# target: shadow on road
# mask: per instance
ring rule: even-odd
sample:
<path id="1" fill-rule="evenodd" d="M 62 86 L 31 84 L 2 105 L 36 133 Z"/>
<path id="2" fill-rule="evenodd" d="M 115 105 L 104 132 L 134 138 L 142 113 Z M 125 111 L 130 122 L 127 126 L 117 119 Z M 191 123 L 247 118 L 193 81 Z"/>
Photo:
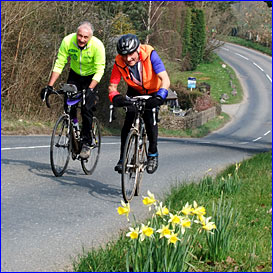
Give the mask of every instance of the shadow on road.
<path id="1" fill-rule="evenodd" d="M 121 190 L 119 185 L 115 186 L 101 182 L 92 178 L 92 176 L 85 175 L 82 170 L 76 170 L 69 168 L 62 177 L 55 177 L 52 172 L 49 164 L 45 163 L 41 163 L 33 161 L 27 160 L 5 159 L 1 159 L 1 165 L 11 165 L 15 167 L 17 165 L 26 166 L 28 167 L 28 171 L 35 175 L 45 178 L 53 183 L 57 183 L 63 186 L 73 187 L 77 187 L 86 188 L 89 194 L 96 198 L 101 199 L 106 199 L 109 203 L 109 197 L 114 197 L 121 196 Z"/>
<path id="2" fill-rule="evenodd" d="M 209 138 L 192 139 L 172 138 L 165 138 L 161 137 L 163 138 L 159 138 L 159 143 L 160 141 L 169 142 L 174 142 L 177 144 L 186 145 L 190 144 L 193 145 L 202 146 L 217 147 L 226 149 L 230 150 L 234 150 L 250 154 L 253 154 L 270 151 L 272 148 L 272 142 L 265 141 L 261 140 L 258 142 L 254 142 L 251 140 L 245 140 L 244 138 L 244 141 L 237 138 L 231 138 L 231 137 L 223 139 L 217 138 L 219 139 Z M 246 144 L 242 144 L 242 143 L 247 141 L 248 143 Z"/>

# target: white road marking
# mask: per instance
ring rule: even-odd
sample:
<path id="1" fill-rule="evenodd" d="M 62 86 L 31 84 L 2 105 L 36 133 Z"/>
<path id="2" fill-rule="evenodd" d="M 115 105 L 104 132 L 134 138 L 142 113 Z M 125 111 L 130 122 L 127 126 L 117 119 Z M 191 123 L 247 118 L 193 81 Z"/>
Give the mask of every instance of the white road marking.
<path id="1" fill-rule="evenodd" d="M 272 81 L 272 80 L 268 74 L 266 74 L 266 76 L 270 81 L 271 83 Z"/>
<path id="2" fill-rule="evenodd" d="M 264 71 L 259 65 L 254 62 L 253 63 L 254 65 L 262 71 Z"/>
<path id="3" fill-rule="evenodd" d="M 264 134 L 265 137 L 267 135 L 272 131 L 270 130 L 265 133 Z"/>
<path id="4" fill-rule="evenodd" d="M 247 60 L 250 60 L 248 58 L 238 53 L 234 53 L 237 55 Z"/>
<path id="5" fill-rule="evenodd" d="M 224 47 L 221 49 L 227 50 L 225 51 L 230 51 L 230 50 Z"/>
<path id="6" fill-rule="evenodd" d="M 262 138 L 263 137 L 259 137 L 255 139 L 252 141 L 255 142 Z"/>
<path id="7" fill-rule="evenodd" d="M 15 147 L 5 148 L 1 148 L 1 151 L 6 150 L 15 150 L 28 149 L 43 148 L 49 148 L 50 146 L 48 145 L 46 146 L 35 146 L 21 147 Z"/>
<path id="8" fill-rule="evenodd" d="M 240 142 L 242 143 L 238 143 L 244 145 L 250 143 L 248 142 Z"/>
<path id="9" fill-rule="evenodd" d="M 34 146 L 18 147 L 13 147 L 1 148 L 1 151 L 10 150 L 19 150 L 28 149 L 43 148 L 48 148 L 51 146 L 47 145 L 45 146 Z M 112 143 L 102 143 L 102 145 L 115 145 L 120 144 L 119 142 L 116 142 Z"/>

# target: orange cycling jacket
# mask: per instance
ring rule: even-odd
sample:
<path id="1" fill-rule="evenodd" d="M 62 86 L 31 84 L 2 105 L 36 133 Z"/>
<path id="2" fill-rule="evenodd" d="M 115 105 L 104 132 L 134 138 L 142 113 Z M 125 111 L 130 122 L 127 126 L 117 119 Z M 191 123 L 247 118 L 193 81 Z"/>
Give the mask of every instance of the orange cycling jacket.
<path id="1" fill-rule="evenodd" d="M 151 59 L 150 60 L 151 54 L 154 49 L 152 46 L 148 45 L 140 45 L 140 60 L 142 64 L 142 70 L 143 68 L 142 77 L 142 85 L 137 84 L 131 79 L 128 67 L 127 66 L 123 60 L 121 55 L 117 55 L 115 62 L 122 76 L 126 83 L 137 91 L 141 94 L 150 94 L 158 91 L 162 82 L 155 72 L 152 66 Z"/>

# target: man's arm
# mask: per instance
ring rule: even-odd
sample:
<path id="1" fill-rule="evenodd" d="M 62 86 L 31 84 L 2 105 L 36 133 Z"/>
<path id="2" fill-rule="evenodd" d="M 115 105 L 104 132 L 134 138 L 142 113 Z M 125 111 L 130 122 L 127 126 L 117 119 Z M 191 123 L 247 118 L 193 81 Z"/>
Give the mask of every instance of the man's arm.
<path id="1" fill-rule="evenodd" d="M 100 82 L 101 79 L 104 73 L 105 67 L 106 58 L 105 55 L 105 48 L 102 42 L 98 40 L 96 45 L 95 52 L 94 61 L 95 71 L 95 75 L 93 76 L 93 80 L 89 87 L 91 88 L 95 88 L 94 87 L 90 87 L 94 85 L 96 86 L 98 82 Z"/>
<path id="2" fill-rule="evenodd" d="M 55 82 L 56 82 L 60 75 L 60 73 L 56 72 L 53 71 L 51 75 L 51 77 L 49 81 L 48 86 L 52 86 L 52 88 Z"/>
<path id="3" fill-rule="evenodd" d="M 118 95 L 120 95 L 120 94 L 117 89 L 118 84 L 110 83 L 109 87 L 108 88 L 109 94 L 108 96 L 110 101 L 113 102 L 113 98 Z"/>
<path id="4" fill-rule="evenodd" d="M 168 89 L 170 86 L 170 80 L 168 75 L 166 71 L 163 71 L 157 74 L 161 81 L 161 85 L 160 88 L 163 88 Z"/>
<path id="5" fill-rule="evenodd" d="M 97 86 L 98 82 L 96 80 L 92 79 L 91 84 L 90 82 L 89 88 L 93 89 Z"/>
<path id="6" fill-rule="evenodd" d="M 113 102 L 113 98 L 118 95 L 120 95 L 121 96 L 117 89 L 119 83 L 121 79 L 121 74 L 118 69 L 116 65 L 117 64 L 114 64 L 111 75 L 110 79 L 110 83 L 108 88 L 109 94 L 109 98 L 110 102 Z"/>

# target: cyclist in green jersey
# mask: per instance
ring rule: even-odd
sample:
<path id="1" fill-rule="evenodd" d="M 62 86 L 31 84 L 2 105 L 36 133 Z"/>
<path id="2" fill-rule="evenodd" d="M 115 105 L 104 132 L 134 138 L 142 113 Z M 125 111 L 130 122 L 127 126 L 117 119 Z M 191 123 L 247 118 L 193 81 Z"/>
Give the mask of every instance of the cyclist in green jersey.
<path id="1" fill-rule="evenodd" d="M 83 140 L 83 146 L 79 157 L 88 158 L 90 154 L 91 137 L 90 132 L 92 124 L 93 114 L 92 109 L 96 102 L 96 97 L 95 93 L 97 85 L 100 81 L 104 73 L 105 65 L 105 49 L 103 43 L 93 35 L 94 29 L 91 23 L 87 21 L 83 21 L 79 26 L 76 33 L 69 34 L 63 39 L 59 49 L 56 61 L 49 81 L 47 87 L 43 88 L 41 92 L 41 98 L 44 99 L 47 93 L 52 92 L 54 84 L 62 72 L 69 58 L 70 58 L 70 70 L 67 82 L 68 83 L 77 85 L 78 90 L 86 89 L 85 99 L 85 103 L 81 105 L 82 125 L 81 135 Z M 71 115 L 77 123 L 76 110 L 75 108 Z"/>

